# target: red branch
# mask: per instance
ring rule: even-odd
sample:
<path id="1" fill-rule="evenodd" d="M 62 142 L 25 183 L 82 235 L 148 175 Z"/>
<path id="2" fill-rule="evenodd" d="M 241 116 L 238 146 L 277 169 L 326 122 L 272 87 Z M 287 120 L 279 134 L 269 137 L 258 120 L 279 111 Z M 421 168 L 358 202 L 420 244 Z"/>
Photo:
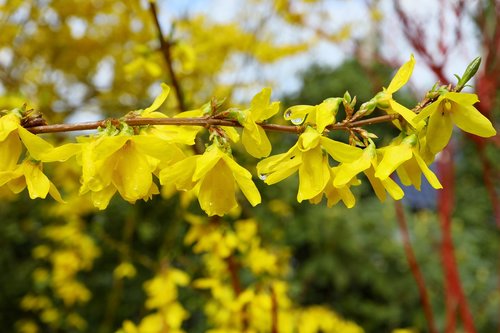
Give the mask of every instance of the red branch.
<path id="1" fill-rule="evenodd" d="M 438 201 L 440 225 L 442 233 L 441 254 L 443 263 L 446 297 L 445 301 L 446 307 L 446 329 L 445 333 L 451 333 L 455 332 L 455 318 L 457 306 L 466 332 L 471 333 L 476 333 L 474 325 L 472 314 L 469 308 L 467 300 L 464 294 L 458 271 L 458 266 L 454 254 L 454 246 L 452 236 L 452 217 L 454 205 L 454 176 L 453 145 L 449 144 L 443 151 L 440 158 L 437 163 L 441 181 L 443 186 L 442 190 L 438 192 Z"/>

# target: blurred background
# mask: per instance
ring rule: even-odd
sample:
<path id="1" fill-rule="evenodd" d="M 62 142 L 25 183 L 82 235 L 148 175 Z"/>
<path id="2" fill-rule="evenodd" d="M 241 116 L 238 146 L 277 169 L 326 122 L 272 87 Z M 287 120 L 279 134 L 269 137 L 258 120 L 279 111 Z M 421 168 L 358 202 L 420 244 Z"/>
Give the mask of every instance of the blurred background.
<path id="1" fill-rule="evenodd" d="M 161 110 L 169 115 L 198 108 L 214 96 L 225 99 L 225 107 L 245 106 L 265 86 L 273 87 L 272 99 L 282 101 L 281 109 L 298 104 L 316 105 L 326 98 L 343 96 L 346 90 L 358 99 L 358 106 L 388 85 L 397 68 L 414 53 L 417 63 L 411 80 L 395 97 L 411 109 L 436 82 L 453 84 L 473 57 L 482 56 L 482 67 L 466 91 L 477 93 L 481 102 L 476 107 L 496 125 L 500 114 L 500 5 L 494 0 L 422 0 L 418 2 L 379 0 L 229 0 L 157 1 L 154 6 L 149 1 L 72 0 L 0 0 L 0 110 L 8 110 L 25 104 L 41 112 L 50 124 L 118 117 L 150 105 L 164 81 L 173 88 L 167 103 Z M 397 329 L 419 332 L 474 332 L 500 332 L 500 264 L 499 137 L 487 140 L 457 132 L 442 158 L 433 166 L 446 189 L 438 193 L 424 184 L 421 192 L 407 189 L 402 208 L 390 200 L 381 204 L 365 183 L 356 188 L 357 205 L 351 209 L 296 202 L 297 178 L 270 187 L 256 180 L 264 202 L 253 209 L 244 201 L 240 211 L 216 223 L 232 231 L 239 219 L 254 219 L 259 227 L 254 239 L 285 268 L 278 274 L 245 266 L 245 253 L 232 253 L 240 262 L 237 274 L 241 288 L 265 285 L 271 278 L 286 282 L 287 294 L 295 309 L 324 306 L 366 332 L 390 332 Z M 116 332 L 126 319 L 138 323 L 148 312 L 144 282 L 153 278 L 167 264 L 187 272 L 193 280 L 207 276 L 206 254 L 184 239 L 193 226 L 192 215 L 203 216 L 196 201 L 186 195 L 164 193 L 150 201 L 132 205 L 115 197 L 106 211 L 96 211 L 86 197 L 78 197 L 79 177 L 77 164 L 48 165 L 47 170 L 69 204 L 62 206 L 49 199 L 31 201 L 26 193 L 15 195 L 0 187 L 0 327 L 7 332 Z M 231 331 L 212 318 L 206 306 L 214 296 L 190 285 L 180 289 L 177 299 L 190 314 L 181 324 L 186 332 Z M 297 139 L 293 134 L 270 133 L 274 154 L 286 151 Z M 425 284 L 415 282 L 406 250 L 410 243 Z M 234 156 L 253 173 L 256 161 L 235 144 Z M 395 132 L 388 125 L 370 128 L 379 136 L 378 145 L 384 145 Z M 58 143 L 72 138 L 74 134 L 43 136 Z M 421 302 L 423 293 L 429 298 L 430 318 Z M 235 278 L 228 272 L 220 279 L 229 285 Z M 357 332 L 336 327 L 330 332 Z M 272 122 L 284 123 L 280 114 Z M 451 211 L 445 203 L 453 202 Z"/>

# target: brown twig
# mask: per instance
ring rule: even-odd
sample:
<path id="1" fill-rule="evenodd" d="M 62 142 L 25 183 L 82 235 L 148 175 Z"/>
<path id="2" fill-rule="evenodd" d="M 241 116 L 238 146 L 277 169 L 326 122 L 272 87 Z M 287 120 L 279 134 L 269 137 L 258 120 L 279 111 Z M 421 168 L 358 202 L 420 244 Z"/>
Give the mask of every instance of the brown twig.
<path id="1" fill-rule="evenodd" d="M 130 126 L 167 125 L 202 126 L 204 127 L 213 126 L 243 127 L 235 120 L 211 118 L 212 117 L 199 117 L 195 118 L 126 118 L 121 120 Z M 29 127 L 27 129 L 34 134 L 66 132 L 86 130 L 91 130 L 106 127 L 109 122 L 116 127 L 120 124 L 120 120 L 112 118 L 104 120 L 71 124 L 58 124 Z M 357 121 L 348 123 L 340 122 L 326 127 L 330 130 L 346 130 L 350 128 L 364 126 L 378 123 L 389 122 L 396 119 L 400 119 L 398 114 L 390 114 Z M 304 130 L 303 126 L 282 125 L 274 124 L 258 123 L 264 130 L 269 131 L 295 133 L 300 133 Z"/>
<path id="2" fill-rule="evenodd" d="M 241 294 L 242 290 L 241 284 L 238 272 L 239 270 L 239 266 L 235 259 L 233 255 L 229 255 L 226 259 L 227 267 L 231 278 L 231 282 L 233 290 L 235 294 L 235 297 L 237 297 Z M 241 317 L 242 331 L 244 332 L 248 329 L 249 325 L 249 320 L 247 312 L 247 308 L 245 304 L 241 311 Z"/>
<path id="3" fill-rule="evenodd" d="M 276 293 L 272 285 L 271 285 L 270 289 L 271 297 L 271 333 L 279 333 L 278 316 L 278 309 L 279 309 L 277 297 Z"/>
<path id="4" fill-rule="evenodd" d="M 178 106 L 179 112 L 183 112 L 187 110 L 185 103 L 184 94 L 179 81 L 173 67 L 173 62 L 172 58 L 171 49 L 172 44 L 170 40 L 165 39 L 159 20 L 156 4 L 154 1 L 149 1 L 149 8 L 154 20 L 154 21 L 158 36 L 158 39 L 160 43 L 160 49 L 164 58 L 170 78 L 171 83 L 174 89 L 175 95 L 178 102 Z"/>
<path id="5" fill-rule="evenodd" d="M 422 306 L 427 323 L 429 333 L 437 333 L 437 330 L 429 297 L 425 281 L 412 247 L 404 210 L 401 201 L 395 201 L 396 216 L 402 238 L 406 256 L 411 272 L 416 282 Z"/>

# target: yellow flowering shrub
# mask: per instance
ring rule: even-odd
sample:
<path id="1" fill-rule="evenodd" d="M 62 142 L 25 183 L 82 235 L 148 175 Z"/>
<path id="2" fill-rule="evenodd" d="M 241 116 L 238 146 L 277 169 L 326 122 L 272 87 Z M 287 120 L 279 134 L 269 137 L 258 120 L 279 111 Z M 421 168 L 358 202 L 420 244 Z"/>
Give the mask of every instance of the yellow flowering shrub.
<path id="1" fill-rule="evenodd" d="M 73 7 L 64 2 L 48 1 L 45 8 L 17 0 L 0 3 L 0 21 L 8 23 L 0 35 L 0 41 L 23 45 L 14 54 L 20 71 L 4 78 L 14 81 L 22 77 L 28 83 L 17 92 L 2 93 L 12 83 L 0 84 L 0 197 L 15 197 L 26 189 L 30 199 L 44 199 L 50 195 L 56 202 L 46 212 L 53 221 L 39 227 L 39 238 L 30 253 L 36 263 L 31 272 L 33 290 L 18 299 L 25 318 L 16 321 L 18 333 L 57 332 L 180 333 L 203 316 L 207 332 L 290 332 L 361 333 L 363 329 L 325 305 L 302 305 L 295 303 L 289 280 L 294 271 L 290 248 L 261 238 L 261 227 L 267 220 L 252 218 L 252 208 L 262 203 L 261 189 L 297 176 L 298 182 L 296 201 L 332 206 L 342 201 L 347 208 L 356 207 L 357 186 L 367 180 L 379 201 L 403 199 L 405 192 L 392 177 L 396 174 L 403 185 L 422 189 L 422 177 L 436 190 L 444 187 L 429 166 L 450 141 L 454 125 L 465 132 L 486 138 L 497 134 L 493 124 L 476 109 L 477 95 L 460 91 L 470 78 L 459 78 L 460 85 L 434 86 L 422 102 L 411 109 L 402 105 L 395 96 L 408 82 L 415 66 L 414 56 L 401 66 L 387 86 L 357 107 L 356 99 L 349 96 L 332 96 L 315 105 L 293 105 L 283 111 L 273 95 L 266 82 L 249 83 L 245 71 L 231 84 L 222 83 L 238 62 L 259 66 L 259 70 L 288 56 L 299 54 L 323 40 L 339 42 L 350 36 L 352 28 L 348 23 L 331 32 L 321 27 L 329 20 L 317 0 L 250 0 L 252 11 L 245 14 L 249 21 L 235 22 L 201 15 L 177 19 L 169 28 L 164 26 L 164 17 L 158 16 L 155 0 L 126 2 L 104 1 L 76 1 Z M 158 199 L 168 208 L 178 203 L 179 209 L 164 215 L 187 223 L 175 230 L 161 231 L 148 224 L 148 216 L 126 216 L 120 241 L 108 235 L 96 210 L 114 209 L 113 200 L 122 200 L 127 204 L 146 205 Z M 105 247 L 116 260 L 100 279 L 111 288 L 102 327 L 89 326 L 86 315 L 96 295 L 83 277 L 92 270 Z M 61 110 L 79 105 L 78 99 L 92 99 L 100 98 L 99 111 L 114 118 L 79 124 L 47 124 L 39 109 L 56 122 L 63 122 L 69 114 Z M 306 38 L 282 42 L 280 29 L 258 30 L 269 18 L 258 18 L 260 11 L 277 18 L 288 28 L 307 27 Z M 142 285 L 126 318 L 115 316 L 117 307 L 132 282 Z M 160 235 L 165 238 L 164 245 L 150 257 L 134 252 L 134 243 Z M 379 139 L 368 126 L 380 122 L 392 123 L 397 134 L 388 140 Z M 277 152 L 267 134 L 272 130 L 292 138 L 285 152 Z M 278 197 L 269 202 L 270 210 L 284 219 L 291 216 L 292 208 Z M 99 70 L 108 65 L 112 83 L 89 89 L 81 82 L 98 81 Z M 90 129 L 96 132 L 64 138 L 38 134 Z M 247 104 L 237 105 L 233 99 L 242 89 L 257 91 Z M 197 256 L 186 259 L 168 247 L 176 240 Z M 62 43 L 67 51 L 61 52 L 44 46 L 53 40 Z M 39 94 L 27 105 L 18 93 Z M 137 109 L 137 105 L 148 105 L 144 96 L 157 94 L 150 106 Z M 25 26 L 33 31 L 17 38 L 17 29 Z M 30 21 L 16 22 L 25 10 L 31 14 Z M 343 141 L 331 134 L 337 130 L 347 134 Z M 41 59 L 35 66 L 25 66 L 27 59 Z M 58 87 L 50 83 L 65 74 Z M 168 228 L 177 221 L 164 220 Z M 108 85 L 118 86 L 119 96 Z M 191 208 L 205 215 L 189 214 Z M 197 295 L 186 301 L 183 294 Z M 85 220 L 97 221 L 87 228 Z M 43 21 L 33 29 L 33 20 Z M 8 56 L 1 54 L 2 66 Z M 377 109 L 382 115 L 370 117 Z M 393 332 L 413 332 L 410 328 Z M 211 96 L 228 97 L 225 101 Z M 78 28 L 87 32 L 79 36 Z M 4 17 L 4 6 L 10 10 Z"/>

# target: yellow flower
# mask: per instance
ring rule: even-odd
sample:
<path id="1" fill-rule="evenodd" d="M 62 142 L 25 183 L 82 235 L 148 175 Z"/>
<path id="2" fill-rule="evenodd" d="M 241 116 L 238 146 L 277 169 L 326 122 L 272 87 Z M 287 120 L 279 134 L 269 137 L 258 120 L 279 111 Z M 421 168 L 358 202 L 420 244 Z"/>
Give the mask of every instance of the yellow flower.
<path id="1" fill-rule="evenodd" d="M 385 89 L 375 97 L 377 101 L 377 106 L 382 109 L 388 113 L 397 113 L 401 115 L 408 123 L 414 127 L 416 127 L 416 121 L 414 121 L 416 114 L 407 108 L 400 104 L 395 101 L 392 97 L 393 94 L 398 91 L 401 87 L 405 85 L 409 79 L 412 73 L 415 64 L 415 60 L 412 54 L 410 60 L 401 66 L 387 88 Z"/>
<path id="2" fill-rule="evenodd" d="M 193 247 L 193 252 L 196 253 L 208 252 L 214 255 L 216 255 L 222 258 L 226 258 L 232 254 L 234 249 L 238 246 L 238 239 L 234 232 L 216 224 L 208 223 L 203 223 L 199 224 L 193 224 L 190 228 L 184 240 L 185 244 L 189 245 L 196 243 Z"/>
<path id="3" fill-rule="evenodd" d="M 425 108 L 415 117 L 414 121 L 418 122 L 429 117 L 427 131 L 426 135 L 427 143 L 432 153 L 436 153 L 442 150 L 449 142 L 454 124 L 464 131 L 470 133 L 483 137 L 490 137 L 495 135 L 496 131 L 489 120 L 483 115 L 473 106 L 478 101 L 477 94 L 447 92 L 439 97 L 436 101 Z"/>
<path id="4" fill-rule="evenodd" d="M 411 134 L 403 139 L 399 136 L 390 146 L 382 148 L 383 157 L 380 163 L 376 168 L 375 177 L 385 181 L 396 169 L 403 184 L 408 185 L 412 184 L 418 189 L 420 189 L 421 178 L 422 172 L 430 184 L 430 185 L 436 189 L 442 188 L 442 186 L 434 173 L 430 170 L 420 154 L 416 146 L 417 138 L 415 134 Z"/>
<path id="5" fill-rule="evenodd" d="M 278 267 L 278 260 L 277 256 L 264 248 L 260 246 L 260 239 L 254 239 L 251 243 L 250 250 L 246 253 L 246 257 L 244 261 L 246 267 L 248 267 L 254 274 L 258 275 L 263 273 L 267 273 L 273 275 L 277 273 Z"/>
<path id="6" fill-rule="evenodd" d="M 135 277 L 136 273 L 136 270 L 134 266 L 129 262 L 121 262 L 115 269 L 113 273 L 114 277 L 117 279 L 131 278 Z"/>
<path id="7" fill-rule="evenodd" d="M 316 126 L 316 130 L 321 134 L 327 126 L 333 124 L 335 121 L 335 117 L 338 111 L 338 108 L 343 99 L 339 98 L 328 98 L 318 105 L 314 106 L 306 105 L 299 105 L 291 107 L 284 112 L 284 119 L 289 120 L 295 125 L 299 125 L 305 122 Z"/>
<path id="8" fill-rule="evenodd" d="M 43 166 L 41 162 L 65 161 L 77 153 L 80 149 L 78 144 L 66 144 L 59 147 L 55 147 L 38 136 L 33 134 L 21 126 L 20 121 L 21 114 L 15 110 L 0 118 L 0 187 L 6 184 L 14 193 L 18 193 L 28 187 L 30 198 L 44 198 L 49 194 L 59 202 L 63 201 L 56 187 L 47 177 L 42 171 Z M 16 165 L 22 152 L 22 146 L 21 141 L 28 151 L 29 155 L 22 164 Z"/>
<path id="9" fill-rule="evenodd" d="M 261 202 L 261 197 L 256 187 L 251 178 L 250 172 L 239 165 L 215 143 L 208 147 L 203 155 L 192 156 L 174 164 L 170 167 L 164 169 L 160 172 L 159 176 L 161 184 L 174 184 L 178 190 L 188 191 L 196 187 L 198 195 L 198 200 L 202 209 L 210 216 L 217 215 L 222 216 L 237 206 L 235 194 L 237 184 L 250 203 L 254 206 Z"/>
<path id="10" fill-rule="evenodd" d="M 156 275 L 153 279 L 149 280 L 144 283 L 144 288 L 148 296 L 145 305 L 149 309 L 161 308 L 177 300 L 177 286 L 187 286 L 190 280 L 189 276 L 183 271 L 173 268 L 169 268 Z"/>
<path id="11" fill-rule="evenodd" d="M 335 187 L 332 180 L 336 178 L 336 175 L 338 171 L 338 167 L 334 167 L 329 169 L 330 175 L 330 179 L 327 183 L 324 189 L 315 197 L 310 199 L 310 203 L 316 204 L 320 203 L 324 195 L 327 199 L 327 206 L 331 207 L 336 204 L 341 200 L 347 208 L 352 208 L 355 204 L 355 198 L 353 193 L 351 192 L 350 187 L 352 185 L 358 185 L 359 183 L 355 177 L 349 182 L 341 186 Z M 324 156 L 325 160 L 328 156 Z"/>
<path id="12" fill-rule="evenodd" d="M 150 135 L 128 135 L 125 130 L 118 135 L 110 136 L 105 133 L 97 137 L 79 139 L 83 142 L 82 154 L 79 160 L 82 166 L 82 174 L 80 195 L 91 191 L 94 205 L 100 209 L 105 209 L 113 195 L 118 191 L 124 200 L 133 203 L 137 200 L 142 199 L 146 201 L 151 198 L 153 194 L 158 194 L 159 190 L 153 180 L 153 173 L 162 160 L 167 165 L 184 157 L 184 153 L 175 145 Z"/>
<path id="13" fill-rule="evenodd" d="M 271 88 L 265 88 L 256 95 L 255 95 L 251 102 L 250 108 L 238 113 L 238 120 L 243 127 L 242 138 L 242 142 L 248 153 L 257 158 L 265 157 L 269 155 L 271 151 L 271 145 L 265 131 L 258 125 L 256 123 L 261 122 L 274 116 L 279 110 L 279 102 L 270 103 Z"/>
<path id="14" fill-rule="evenodd" d="M 276 183 L 290 176 L 297 171 L 299 172 L 299 188 L 297 196 L 298 202 L 314 198 L 321 193 L 331 178 L 329 168 L 328 159 L 323 154 L 323 149 L 336 160 L 340 162 L 348 162 L 357 159 L 362 153 L 361 149 L 339 142 L 330 139 L 322 135 L 316 130 L 309 126 L 300 136 L 296 144 L 285 153 L 272 156 L 263 160 L 258 163 L 257 168 L 260 177 L 269 185 Z"/>
<path id="15" fill-rule="evenodd" d="M 0 118 L 0 172 L 14 169 L 18 161 L 22 151 L 22 147 L 21 142 L 18 135 L 16 131 L 20 126 L 20 117 L 15 115 L 14 113 L 10 113 Z"/>
<path id="16" fill-rule="evenodd" d="M 13 193 L 19 193 L 27 187 L 31 199 L 40 198 L 45 199 L 48 193 L 57 201 L 62 203 L 64 202 L 60 194 L 55 186 L 42 171 L 42 163 L 31 160 L 25 160 L 13 170 L 0 172 L 0 187 L 7 184 Z"/>
<path id="17" fill-rule="evenodd" d="M 373 188 L 379 200 L 383 202 L 386 198 L 386 190 L 394 200 L 400 200 L 404 195 L 403 191 L 392 179 L 388 177 L 382 180 L 374 177 L 375 171 L 378 166 L 377 152 L 374 144 L 370 143 L 364 150 L 360 158 L 352 162 L 342 163 L 338 166 L 338 170 L 334 179 L 333 186 L 341 188 L 346 185 L 361 172 L 364 172 Z"/>

